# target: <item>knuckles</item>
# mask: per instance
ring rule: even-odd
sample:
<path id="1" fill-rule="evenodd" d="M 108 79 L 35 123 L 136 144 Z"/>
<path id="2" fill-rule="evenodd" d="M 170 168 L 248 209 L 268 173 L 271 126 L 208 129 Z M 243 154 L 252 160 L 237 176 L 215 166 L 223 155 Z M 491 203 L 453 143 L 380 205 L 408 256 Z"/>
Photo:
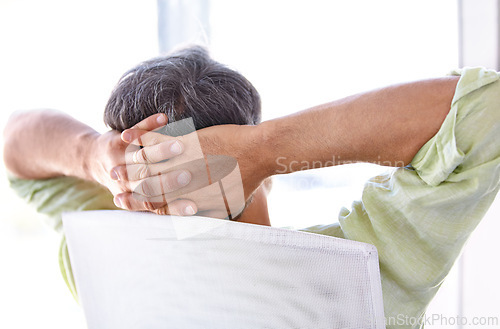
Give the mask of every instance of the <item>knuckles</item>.
<path id="1" fill-rule="evenodd" d="M 140 165 L 137 172 L 138 172 L 138 176 L 137 174 L 138 179 L 144 179 L 148 178 L 151 174 L 150 168 L 148 165 L 144 164 L 142 165 Z"/>
<path id="2" fill-rule="evenodd" d="M 145 180 L 140 185 L 140 191 L 142 191 L 142 193 L 141 194 L 147 197 L 152 197 L 153 195 L 154 190 L 149 181 Z"/>
<path id="3" fill-rule="evenodd" d="M 158 178 L 159 178 L 159 182 L 161 186 L 161 190 L 164 192 L 168 192 L 173 191 L 176 187 L 176 186 L 173 181 L 173 179 L 169 176 L 171 175 L 159 175 Z M 162 178 L 163 176 L 163 180 Z"/>
<path id="4" fill-rule="evenodd" d="M 131 205 L 130 201 L 128 197 L 122 197 L 120 200 L 121 207 L 124 209 L 131 210 L 133 210 L 131 206 Z"/>
<path id="5" fill-rule="evenodd" d="M 128 172 L 126 167 L 124 166 L 118 166 L 120 167 L 115 167 L 114 171 L 115 170 L 117 172 L 119 180 L 128 180 Z"/>
<path id="6" fill-rule="evenodd" d="M 144 201 L 143 203 L 144 209 L 148 211 L 153 212 L 157 209 L 155 208 L 153 203 L 148 201 Z"/>

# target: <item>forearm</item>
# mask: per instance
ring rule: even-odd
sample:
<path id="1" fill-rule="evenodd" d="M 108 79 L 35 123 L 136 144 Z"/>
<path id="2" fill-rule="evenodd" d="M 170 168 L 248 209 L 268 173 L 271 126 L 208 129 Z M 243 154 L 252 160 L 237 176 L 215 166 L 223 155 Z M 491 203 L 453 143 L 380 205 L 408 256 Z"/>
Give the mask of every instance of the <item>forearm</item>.
<path id="1" fill-rule="evenodd" d="M 259 134 L 265 140 L 258 144 L 267 146 L 262 150 L 265 169 L 269 175 L 288 173 L 296 171 L 355 162 L 370 162 L 384 165 L 399 166 L 408 165 L 418 151 L 439 129 L 450 109 L 458 77 L 443 78 L 398 85 L 360 94 L 326 104 L 289 116 L 265 122 L 258 127 Z"/>
<path id="2" fill-rule="evenodd" d="M 36 110 L 15 113 L 11 116 L 4 130 L 4 159 L 7 169 L 13 174 L 21 178 L 30 179 L 40 179 L 65 175 L 79 177 L 85 179 L 91 179 L 87 166 L 87 156 L 93 140 L 99 135 L 95 130 L 63 113 L 51 110 Z"/>

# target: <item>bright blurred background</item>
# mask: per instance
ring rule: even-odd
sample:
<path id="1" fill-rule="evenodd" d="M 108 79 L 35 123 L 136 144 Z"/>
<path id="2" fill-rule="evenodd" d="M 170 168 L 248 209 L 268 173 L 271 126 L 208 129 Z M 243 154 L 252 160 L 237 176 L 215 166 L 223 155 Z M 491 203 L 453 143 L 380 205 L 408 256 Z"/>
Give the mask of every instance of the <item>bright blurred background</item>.
<path id="1" fill-rule="evenodd" d="M 17 109 L 55 108 L 66 112 L 103 133 L 102 113 L 109 93 L 123 72 L 138 63 L 182 43 L 202 43 L 208 46 L 214 58 L 243 73 L 262 94 L 264 120 L 281 116 L 355 93 L 399 82 L 441 76 L 465 63 L 469 48 L 464 48 L 464 37 L 468 36 L 463 23 L 464 12 L 470 13 L 478 24 L 487 23 L 496 27 L 471 34 L 467 45 L 476 42 L 490 44 L 499 37 L 496 15 L 490 23 L 480 10 L 498 9 L 498 0 L 485 0 L 479 11 L 467 7 L 468 0 L 386 0 L 240 1 L 218 0 L 92 0 L 82 1 L 44 0 L 0 0 L 0 126 L 4 127 L 9 114 Z M 44 225 L 44 219 L 11 192 L 1 162 L 0 202 L 0 328 L 86 328 L 83 313 L 68 291 L 60 274 L 57 259 L 59 236 Z M 334 222 L 340 208 L 359 198 L 364 180 L 384 169 L 373 165 L 349 165 L 280 177 L 275 180 L 270 199 L 272 225 L 299 227 Z M 462 314 L 500 316 L 490 305 L 500 305 L 498 284 L 475 286 L 476 271 L 490 273 L 491 280 L 499 274 L 498 265 L 487 262 L 485 257 L 470 256 L 473 272 L 465 261 L 459 262 L 428 312 L 453 316 Z M 484 255 L 493 245 L 480 243 L 492 240 L 491 227 L 482 225 L 477 241 L 470 242 L 477 255 Z M 496 42 L 489 58 L 479 58 L 489 50 L 476 51 L 481 65 L 497 68 Z M 493 222 L 499 212 L 493 210 L 485 222 Z"/>

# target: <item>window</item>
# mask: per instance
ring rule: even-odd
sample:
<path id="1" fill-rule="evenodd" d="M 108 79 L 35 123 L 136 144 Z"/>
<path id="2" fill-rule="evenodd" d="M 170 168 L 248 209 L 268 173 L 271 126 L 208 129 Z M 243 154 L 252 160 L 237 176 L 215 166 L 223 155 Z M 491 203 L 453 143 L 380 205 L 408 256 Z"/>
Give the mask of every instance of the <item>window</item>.
<path id="1" fill-rule="evenodd" d="M 207 43 L 215 59 L 243 73 L 261 93 L 264 120 L 285 115 L 356 93 L 400 82 L 445 75 L 458 66 L 458 29 L 456 0 L 436 1 L 361 0 L 339 1 L 268 1 L 192 0 L 186 2 L 159 0 L 164 12 L 163 19 L 168 20 L 173 14 L 184 13 L 183 23 L 164 33 L 165 40 L 185 31 L 193 32 L 182 41 Z M 336 221 L 338 210 L 343 206 L 349 207 L 352 201 L 359 198 L 364 181 L 384 169 L 372 165 L 357 164 L 275 177 L 269 201 L 271 221 L 275 226 L 292 226 L 297 228 Z"/>

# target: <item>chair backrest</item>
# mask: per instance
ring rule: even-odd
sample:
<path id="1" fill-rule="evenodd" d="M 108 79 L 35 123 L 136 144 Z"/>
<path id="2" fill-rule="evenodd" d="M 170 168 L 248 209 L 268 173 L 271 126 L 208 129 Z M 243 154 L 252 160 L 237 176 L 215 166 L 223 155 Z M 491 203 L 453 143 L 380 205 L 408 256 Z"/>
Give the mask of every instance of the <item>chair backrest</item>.
<path id="1" fill-rule="evenodd" d="M 79 297 L 84 310 L 89 328 L 124 329 L 188 328 L 245 329 L 271 328 L 278 329 L 385 328 L 377 250 L 373 245 L 290 230 L 198 217 L 178 217 L 120 211 L 88 211 L 63 214 L 63 220 L 68 248 Z"/>

